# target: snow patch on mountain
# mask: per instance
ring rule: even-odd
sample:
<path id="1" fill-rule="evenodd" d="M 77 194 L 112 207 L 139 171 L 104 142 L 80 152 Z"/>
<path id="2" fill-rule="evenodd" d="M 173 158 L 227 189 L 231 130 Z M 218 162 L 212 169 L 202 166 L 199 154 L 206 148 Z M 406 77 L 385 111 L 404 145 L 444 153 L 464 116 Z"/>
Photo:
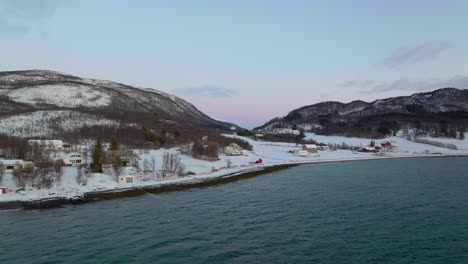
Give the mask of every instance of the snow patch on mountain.
<path id="1" fill-rule="evenodd" d="M 12 100 L 23 103 L 32 104 L 36 104 L 40 103 L 51 104 L 61 107 L 100 107 L 109 105 L 111 102 L 111 98 L 109 95 L 94 89 L 90 86 L 80 85 L 41 85 L 39 86 L 16 89 L 6 93 L 7 96 Z"/>

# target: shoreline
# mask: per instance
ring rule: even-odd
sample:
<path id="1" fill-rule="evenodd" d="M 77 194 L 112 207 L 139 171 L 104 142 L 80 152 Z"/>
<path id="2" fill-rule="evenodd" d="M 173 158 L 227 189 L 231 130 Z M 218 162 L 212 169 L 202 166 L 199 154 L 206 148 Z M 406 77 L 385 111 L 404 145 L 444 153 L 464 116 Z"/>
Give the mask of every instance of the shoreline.
<path id="1" fill-rule="evenodd" d="M 20 209 L 29 210 L 39 209 L 39 210 L 56 208 L 71 205 L 75 205 L 107 200 L 141 196 L 147 194 L 155 194 L 179 191 L 183 191 L 196 188 L 202 188 L 225 184 L 287 169 L 298 166 L 305 165 L 347 162 L 395 159 L 440 158 L 468 157 L 468 154 L 448 154 L 446 155 L 422 155 L 377 157 L 342 159 L 320 160 L 310 161 L 288 162 L 263 165 L 239 169 L 238 171 L 231 172 L 217 176 L 213 176 L 209 174 L 199 175 L 185 181 L 183 179 L 178 182 L 165 182 L 143 186 L 134 186 L 115 189 L 99 190 L 84 192 L 81 196 L 69 197 L 54 197 L 35 200 L 24 200 L 0 201 L 0 211 Z"/>

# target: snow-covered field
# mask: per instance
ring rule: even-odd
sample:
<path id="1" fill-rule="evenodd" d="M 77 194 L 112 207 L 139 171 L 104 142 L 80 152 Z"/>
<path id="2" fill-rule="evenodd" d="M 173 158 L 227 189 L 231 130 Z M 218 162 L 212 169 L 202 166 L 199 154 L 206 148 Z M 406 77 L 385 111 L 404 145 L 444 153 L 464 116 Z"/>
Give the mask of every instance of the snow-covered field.
<path id="1" fill-rule="evenodd" d="M 394 151 L 397 154 L 401 153 L 418 154 L 423 154 L 427 152 L 441 152 L 445 154 L 449 154 L 466 153 L 468 149 L 468 139 L 463 140 L 443 138 L 420 138 L 444 143 L 453 144 L 457 146 L 459 150 L 452 150 L 431 145 L 418 143 L 411 141 L 401 137 L 388 137 L 388 138 L 377 140 L 373 140 L 378 144 L 384 142 L 389 141 L 396 147 Z M 349 145 L 356 146 L 368 146 L 373 139 L 347 137 L 339 136 L 329 136 L 317 135 L 313 133 L 305 133 L 306 137 L 305 139 L 311 139 L 315 140 L 319 143 L 329 144 L 340 144 L 345 143 Z"/>
<path id="2" fill-rule="evenodd" d="M 243 156 L 227 156 L 221 153 L 217 161 L 208 161 L 195 159 L 190 156 L 180 154 L 177 148 L 145 151 L 141 150 L 133 150 L 137 154 L 140 168 L 144 169 L 146 161 L 156 160 L 156 170 L 161 170 L 162 158 L 164 153 L 179 154 L 181 161 L 186 167 L 186 171 L 190 171 L 196 174 L 184 177 L 171 176 L 155 178 L 152 172 L 142 172 L 138 174 L 134 167 L 127 167 L 123 175 L 135 175 L 136 179 L 134 183 L 119 184 L 113 176 L 105 174 L 92 174 L 85 186 L 81 186 L 76 183 L 77 171 L 76 167 L 66 167 L 60 183 L 48 190 L 37 190 L 27 189 L 23 194 L 15 192 L 15 186 L 10 174 L 5 174 L 3 183 L 9 190 L 6 195 L 0 195 L 0 201 L 27 200 L 35 200 L 58 197 L 81 197 L 85 192 L 114 190 L 150 186 L 158 186 L 163 184 L 180 183 L 188 183 L 238 173 L 260 170 L 266 167 L 284 164 L 305 163 L 318 163 L 322 162 L 377 159 L 424 156 L 442 156 L 434 152 L 439 152 L 443 155 L 455 155 L 468 154 L 467 149 L 463 149 L 467 141 L 449 140 L 453 144 L 460 144 L 460 150 L 444 149 L 425 144 L 417 143 L 396 137 L 392 137 L 382 140 L 377 140 L 376 143 L 389 141 L 396 147 L 392 152 L 388 152 L 378 155 L 371 153 L 362 153 L 348 150 L 320 151 L 307 157 L 300 157 L 288 152 L 300 148 L 292 143 L 256 141 L 248 138 L 231 135 L 225 136 L 242 138 L 253 145 L 253 151 L 244 151 Z M 311 138 L 321 143 L 334 144 L 345 143 L 349 145 L 369 144 L 371 140 L 367 139 L 330 136 L 321 136 L 313 134 L 307 134 L 307 138 Z M 260 158 L 263 160 L 263 164 L 251 164 Z M 227 165 L 229 160 L 232 165 L 229 169 Z"/>

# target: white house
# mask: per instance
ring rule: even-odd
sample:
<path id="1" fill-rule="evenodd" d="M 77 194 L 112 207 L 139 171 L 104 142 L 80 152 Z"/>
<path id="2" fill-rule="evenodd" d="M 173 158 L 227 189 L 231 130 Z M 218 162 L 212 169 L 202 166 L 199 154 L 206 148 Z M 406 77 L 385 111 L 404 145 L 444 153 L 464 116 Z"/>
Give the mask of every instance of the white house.
<path id="1" fill-rule="evenodd" d="M 305 150 L 309 152 L 310 153 L 317 153 L 318 149 L 317 145 L 313 144 L 304 144 L 303 146 L 303 150 Z"/>
<path id="2" fill-rule="evenodd" d="M 79 166 L 86 163 L 84 155 L 79 153 L 70 153 L 68 154 L 62 158 L 63 161 L 65 166 Z"/>
<path id="3" fill-rule="evenodd" d="M 4 173 L 12 173 L 16 170 L 19 170 L 32 166 L 32 162 L 24 161 L 20 159 L 16 159 L 18 160 L 0 160 L 0 166 Z"/>
<path id="4" fill-rule="evenodd" d="M 258 133 L 253 136 L 258 139 L 265 137 L 264 136 L 264 135 L 260 133 Z"/>
<path id="5" fill-rule="evenodd" d="M 229 146 L 225 147 L 225 154 L 229 156 L 238 156 L 243 154 L 242 148 L 237 144 L 235 143 L 231 143 Z"/>
<path id="6" fill-rule="evenodd" d="M 297 156 L 302 157 L 307 157 L 309 156 L 309 152 L 306 150 L 296 150 L 295 153 Z"/>
<path id="7" fill-rule="evenodd" d="M 62 140 L 28 140 L 28 144 L 33 145 L 37 144 L 38 145 L 40 149 L 47 151 L 60 151 L 65 149 L 64 144 Z"/>

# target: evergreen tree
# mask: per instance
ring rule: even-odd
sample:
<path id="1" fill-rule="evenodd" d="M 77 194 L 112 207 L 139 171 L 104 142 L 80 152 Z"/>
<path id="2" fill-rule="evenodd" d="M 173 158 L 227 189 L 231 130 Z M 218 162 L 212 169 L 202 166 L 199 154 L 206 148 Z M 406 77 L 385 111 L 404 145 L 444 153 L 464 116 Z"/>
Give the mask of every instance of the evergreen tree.
<path id="1" fill-rule="evenodd" d="M 114 135 L 111 139 L 111 143 L 110 148 L 112 150 L 118 150 L 118 142 L 116 137 Z"/>
<path id="2" fill-rule="evenodd" d="M 92 155 L 93 161 L 91 164 L 91 168 L 93 171 L 102 173 L 102 164 L 101 160 L 102 146 L 102 140 L 100 136 L 98 136 L 96 142 L 95 148 Z"/>

